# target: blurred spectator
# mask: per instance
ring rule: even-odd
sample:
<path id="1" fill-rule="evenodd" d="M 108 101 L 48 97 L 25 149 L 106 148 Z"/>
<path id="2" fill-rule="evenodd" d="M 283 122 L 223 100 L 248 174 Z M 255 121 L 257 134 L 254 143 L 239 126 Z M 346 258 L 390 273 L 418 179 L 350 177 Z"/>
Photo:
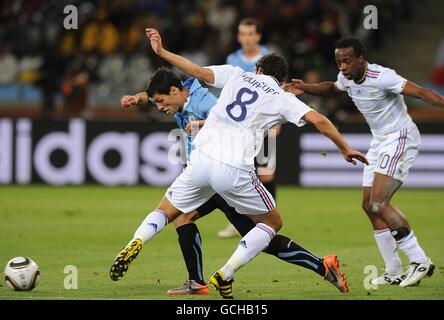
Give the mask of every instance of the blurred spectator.
<path id="1" fill-rule="evenodd" d="M 39 80 L 34 84 L 41 89 L 42 95 L 41 106 L 42 112 L 45 117 L 52 116 L 54 112 L 56 96 L 60 91 L 60 86 L 62 79 L 63 75 L 63 71 L 64 65 L 63 58 L 59 51 L 53 48 L 46 48 L 44 57 L 41 66 L 39 70 L 40 75 Z"/>
<path id="2" fill-rule="evenodd" d="M 32 48 L 29 53 L 22 57 L 19 63 L 19 73 L 18 78 L 21 83 L 29 84 L 33 84 L 40 79 L 40 73 L 39 71 L 43 63 L 43 56 L 39 53 L 37 48 Z"/>
<path id="3" fill-rule="evenodd" d="M 16 57 L 6 48 L 1 48 L 0 46 L 0 84 L 8 84 L 14 82 L 16 79 L 19 67 L 18 64 Z"/>
<path id="4" fill-rule="evenodd" d="M 38 85 L 42 93 L 40 102 L 46 116 L 52 113 L 61 100 L 68 110 L 79 113 L 87 107 L 108 106 L 118 107 L 118 99 L 122 93 L 144 90 L 146 78 L 153 69 L 165 64 L 149 51 L 143 29 L 149 25 L 161 31 L 166 47 L 201 64 L 223 64 L 227 55 L 239 48 L 236 36 L 238 23 L 245 17 L 254 17 L 263 25 L 262 42 L 274 51 L 278 51 L 289 60 L 289 73 L 292 78 L 312 77 L 311 70 L 316 70 L 323 79 L 331 79 L 337 75 L 333 57 L 333 43 L 341 36 L 353 33 L 361 36 L 369 46 L 383 46 L 386 33 L 395 33 L 398 21 L 410 18 L 412 1 L 316 0 L 175 0 L 115 0 L 111 1 L 97 0 L 58 1 L 54 0 L 2 0 L 0 4 L 0 84 Z M 363 7 L 368 4 L 376 4 L 380 13 L 380 22 L 384 27 L 370 33 L 362 28 Z M 78 30 L 64 30 L 63 25 L 63 7 L 68 4 L 78 6 Z M 443 83 L 441 71 L 438 65 L 434 77 L 436 83 Z"/>
<path id="5" fill-rule="evenodd" d="M 69 67 L 65 72 L 62 84 L 61 92 L 64 98 L 64 102 L 63 111 L 66 116 L 80 116 L 86 110 L 89 91 L 90 74 L 89 74 L 85 65 L 85 58 L 80 54 L 69 66 Z"/>
<path id="6" fill-rule="evenodd" d="M 119 42 L 119 34 L 117 29 L 111 22 L 107 20 L 107 12 L 103 9 L 99 9 L 96 15 L 96 19 L 87 25 L 82 35 L 82 49 L 87 52 L 94 51 L 104 55 L 112 53 L 117 49 Z"/>

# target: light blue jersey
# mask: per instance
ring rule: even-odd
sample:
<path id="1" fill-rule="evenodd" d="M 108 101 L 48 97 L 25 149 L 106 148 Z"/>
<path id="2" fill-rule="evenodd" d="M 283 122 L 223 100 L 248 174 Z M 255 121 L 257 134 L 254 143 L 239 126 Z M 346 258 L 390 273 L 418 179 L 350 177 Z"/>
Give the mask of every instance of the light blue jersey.
<path id="1" fill-rule="evenodd" d="M 188 98 L 181 112 L 177 112 L 174 117 L 180 129 L 184 129 L 190 121 L 190 116 L 195 120 L 205 120 L 208 116 L 210 111 L 217 102 L 217 98 L 206 88 L 202 87 L 198 80 L 193 78 L 188 78 L 183 84 L 184 88 L 189 89 Z M 190 155 L 193 137 L 192 135 L 186 134 L 184 130 L 186 153 L 188 159 Z"/>
<path id="2" fill-rule="evenodd" d="M 265 55 L 269 53 L 269 51 L 265 46 L 261 45 L 259 45 L 260 49 L 260 53 L 252 59 L 249 59 L 243 54 L 242 49 L 239 49 L 229 55 L 228 56 L 226 60 L 226 64 L 239 67 L 245 71 L 248 72 L 255 72 L 255 65 L 257 61 Z"/>

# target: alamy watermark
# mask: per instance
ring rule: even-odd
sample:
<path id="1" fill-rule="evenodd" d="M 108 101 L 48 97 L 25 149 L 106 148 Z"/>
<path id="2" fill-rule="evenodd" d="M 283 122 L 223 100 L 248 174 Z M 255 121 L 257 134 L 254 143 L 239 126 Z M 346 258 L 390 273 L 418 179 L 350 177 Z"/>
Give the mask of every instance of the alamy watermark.
<path id="1" fill-rule="evenodd" d="M 77 290 L 78 288 L 78 270 L 76 266 L 72 265 L 66 265 L 63 272 L 68 275 L 65 276 L 63 285 L 66 290 Z"/>
<path id="2" fill-rule="evenodd" d="M 74 29 L 78 29 L 78 10 L 76 6 L 74 5 L 66 5 L 63 10 L 63 12 L 66 16 L 64 17 L 63 24 L 64 28 L 68 30 Z"/>
<path id="3" fill-rule="evenodd" d="M 374 290 L 378 289 L 378 285 L 373 281 L 378 278 L 378 268 L 374 265 L 366 265 L 363 270 L 363 273 L 368 275 L 364 277 L 363 282 L 363 287 L 368 290 Z"/>
<path id="4" fill-rule="evenodd" d="M 374 5 L 366 5 L 363 10 L 363 12 L 366 16 L 364 17 L 363 24 L 364 29 L 370 30 L 374 30 L 378 29 L 378 10 L 376 6 Z"/>

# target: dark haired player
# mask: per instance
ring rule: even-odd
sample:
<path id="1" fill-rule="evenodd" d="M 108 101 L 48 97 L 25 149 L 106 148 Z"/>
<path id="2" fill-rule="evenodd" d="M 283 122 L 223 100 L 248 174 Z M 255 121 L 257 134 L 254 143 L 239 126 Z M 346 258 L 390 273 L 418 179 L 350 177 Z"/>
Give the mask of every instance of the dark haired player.
<path id="1" fill-rule="evenodd" d="M 403 183 L 417 155 L 420 144 L 420 133 L 408 114 L 403 95 L 419 98 L 432 105 L 444 107 L 444 98 L 431 90 L 423 88 L 400 76 L 393 70 L 367 61 L 365 48 L 360 39 L 353 37 L 339 39 L 335 47 L 335 58 L 340 72 L 336 82 L 326 82 L 315 84 L 306 84 L 300 80 L 295 80 L 285 86 L 286 90 L 299 94 L 303 92 L 314 95 L 328 97 L 335 96 L 345 92 L 350 96 L 358 109 L 364 116 L 371 130 L 373 137 L 367 157 L 371 165 L 365 167 L 363 173 L 363 198 L 362 207 L 368 216 L 372 224 L 377 245 L 385 262 L 385 274 L 373 280 L 373 284 L 395 284 L 404 287 L 418 284 L 423 278 L 433 274 L 434 266 L 418 243 L 409 223 L 403 214 L 389 202 Z M 400 258 L 397 252 L 397 247 L 406 254 L 410 262 L 408 270 L 403 272 Z"/>

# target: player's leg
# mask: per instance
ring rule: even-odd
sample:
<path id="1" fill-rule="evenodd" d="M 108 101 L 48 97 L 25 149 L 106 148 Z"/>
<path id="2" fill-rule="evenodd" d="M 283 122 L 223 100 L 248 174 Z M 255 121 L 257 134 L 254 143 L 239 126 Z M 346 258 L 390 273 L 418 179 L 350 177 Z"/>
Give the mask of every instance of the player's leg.
<path id="1" fill-rule="evenodd" d="M 333 277 L 329 271 L 331 269 L 335 272 L 339 271 L 333 266 L 339 264 L 332 262 L 338 259 L 334 256 L 327 256 L 322 258 L 309 251 L 301 246 L 293 240 L 284 235 L 277 234 L 270 242 L 268 246 L 264 250 L 265 253 L 272 255 L 283 261 L 311 270 L 317 273 L 334 284 L 342 292 L 346 292 L 346 288 L 340 280 L 340 277 Z M 238 213 L 234 208 L 229 206 L 225 200 L 217 194 L 211 198 L 209 202 L 214 202 L 218 209 L 224 212 L 226 217 L 230 222 L 239 232 L 243 236 L 244 236 L 257 225 L 250 217 Z"/>
<path id="2" fill-rule="evenodd" d="M 434 266 L 421 247 L 406 218 L 398 209 L 392 206 L 390 202 L 393 195 L 400 187 L 402 183 L 395 178 L 376 172 L 373 185 L 371 199 L 371 211 L 381 217 L 389 228 L 393 237 L 400 249 L 408 258 L 410 262 L 410 266 L 405 278 L 399 285 L 404 286 L 413 285 L 428 275 L 433 273 Z"/>
<path id="3" fill-rule="evenodd" d="M 410 266 L 403 281 L 398 285 L 405 286 L 417 284 L 422 278 L 433 273 L 434 266 L 431 261 L 425 254 L 423 250 L 419 245 L 417 239 L 412 230 L 409 223 L 400 210 L 391 205 L 391 200 L 394 194 L 400 187 L 407 177 L 410 168 L 413 164 L 417 156 L 420 143 L 420 135 L 416 126 L 411 126 L 410 128 L 404 129 L 389 135 L 379 143 L 379 160 L 376 167 L 372 187 L 370 206 L 371 211 L 382 219 L 389 228 L 400 250 L 406 254 L 410 261 Z"/>
<path id="4" fill-rule="evenodd" d="M 332 284 L 343 293 L 348 293 L 348 288 L 344 274 L 340 271 L 339 262 L 336 255 L 332 255 L 326 256 L 322 259 L 314 255 L 298 245 L 291 240 L 283 236 L 276 235 L 271 240 L 268 246 L 264 251 L 270 250 L 270 252 L 274 252 L 278 251 L 277 257 L 288 262 L 296 262 L 298 259 L 299 265 L 303 266 L 316 272 Z M 249 215 L 248 217 L 254 221 L 259 226 L 263 224 L 272 227 L 277 232 L 280 227 L 276 230 L 275 226 L 281 219 L 278 213 L 275 218 L 272 216 L 277 213 L 276 208 L 266 215 Z M 257 231 L 256 234 L 252 234 L 251 236 L 257 235 Z"/>
<path id="5" fill-rule="evenodd" d="M 267 247 L 269 243 L 274 237 L 276 233 L 282 226 L 282 221 L 277 209 L 273 208 L 270 212 L 266 214 L 256 215 L 253 220 L 256 224 L 254 228 L 249 231 L 241 240 L 235 251 L 223 267 L 219 270 L 210 278 L 210 282 L 219 292 L 223 298 L 229 299 L 233 299 L 232 288 L 232 284 L 234 280 L 234 274 Z"/>
<path id="6" fill-rule="evenodd" d="M 122 249 L 116 257 L 110 269 L 110 276 L 113 281 L 116 281 L 123 277 L 127 271 L 131 263 L 137 256 L 146 242 L 162 230 L 168 223 L 176 218 L 181 212 L 170 203 L 164 196 L 158 207 L 152 212 L 146 216 L 146 217 L 135 232 L 133 237 L 129 243 Z"/>
<path id="7" fill-rule="evenodd" d="M 254 227 L 243 236 L 236 250 L 225 265 L 218 271 L 213 276 L 210 281 L 219 291 L 224 298 L 232 298 L 232 283 L 235 272 L 255 257 L 256 255 L 267 247 L 268 243 L 275 241 L 270 249 L 278 257 L 282 259 L 295 257 L 299 254 L 306 257 L 307 253 L 314 262 L 313 265 L 319 265 L 318 271 L 324 269 L 322 275 L 331 282 L 341 282 L 341 285 L 334 284 L 344 292 L 348 292 L 344 276 L 340 273 L 337 258 L 333 256 L 326 257 L 324 261 L 313 255 L 304 249 L 294 244 L 294 250 L 285 252 L 285 248 L 281 248 L 293 243 L 287 237 L 275 237 L 276 232 L 280 229 L 282 222 L 281 218 L 275 206 L 273 197 L 269 194 L 258 180 L 255 174 L 252 172 L 249 178 L 249 183 L 240 187 L 241 193 L 231 192 L 225 192 L 221 194 L 228 203 L 237 208 L 240 213 L 253 212 L 254 214 L 248 216 L 253 222 Z M 270 213 L 262 214 L 268 210 Z"/>
<path id="8" fill-rule="evenodd" d="M 270 241 L 281 227 L 282 223 L 280 216 L 275 206 L 275 202 L 273 198 L 270 194 L 263 186 L 258 179 L 254 171 L 250 172 L 235 168 L 231 166 L 218 163 L 212 168 L 209 180 L 214 191 L 224 198 L 226 202 L 237 210 L 240 214 L 251 214 L 261 216 L 260 220 L 255 220 L 256 226 L 247 233 L 241 240 L 237 248 L 231 257 L 222 269 L 218 271 L 210 278 L 210 282 L 219 292 L 223 298 L 233 298 L 232 291 L 232 285 L 234 274 L 237 270 L 249 262 L 259 253 L 267 247 Z"/>
<path id="9" fill-rule="evenodd" d="M 385 272 L 379 277 L 373 280 L 372 283 L 378 285 L 393 284 L 397 285 L 402 281 L 403 273 L 401 260 L 398 254 L 396 241 L 391 234 L 390 229 L 384 221 L 379 215 L 374 213 L 371 209 L 371 199 L 372 187 L 363 187 L 363 195 L 362 208 L 369 218 L 373 228 L 374 236 L 377 246 L 385 264 Z"/>
<path id="10" fill-rule="evenodd" d="M 191 212 L 208 200 L 214 193 L 209 187 L 199 186 L 194 185 L 190 176 L 190 167 L 187 167 L 168 189 L 156 210 L 147 215 L 136 231 L 133 238 L 123 250 L 116 257 L 110 271 L 110 278 L 115 281 L 120 279 L 126 272 L 130 264 L 138 254 L 145 243 L 161 231 L 168 223 L 172 221 L 184 212 Z"/>
<path id="11" fill-rule="evenodd" d="M 384 167 L 388 166 L 388 158 L 387 151 L 393 149 L 391 146 L 391 141 L 384 141 L 374 138 L 371 142 L 370 148 L 366 155 L 369 164 L 364 167 L 362 185 L 363 183 L 363 191 L 362 208 L 367 215 L 373 227 L 373 234 L 378 248 L 385 264 L 385 272 L 379 277 L 378 277 L 371 282 L 378 285 L 385 284 L 399 284 L 402 279 L 403 273 L 401 260 L 398 254 L 396 242 L 392 236 L 390 229 L 381 216 L 372 211 L 371 204 L 372 189 L 375 173 L 378 167 Z M 384 147 L 386 143 L 388 147 Z M 396 149 L 392 153 L 396 153 Z"/>
<path id="12" fill-rule="evenodd" d="M 179 215 L 173 222 L 175 226 L 181 251 L 183 256 L 188 273 L 188 279 L 182 286 L 168 290 L 167 293 L 173 295 L 204 295 L 208 294 L 208 288 L 203 277 L 202 242 L 200 232 L 194 221 L 199 218 L 199 207 L 198 209 L 190 213 Z"/>
<path id="13" fill-rule="evenodd" d="M 188 279 L 181 288 L 180 287 L 168 290 L 167 294 L 208 294 L 208 287 L 203 278 L 202 242 L 200 233 L 198 228 L 194 221 L 207 215 L 219 207 L 218 205 L 226 210 L 230 207 L 219 195 L 215 194 L 213 197 L 193 212 L 181 215 L 174 220 L 180 246 L 188 272 Z M 221 199 L 221 201 L 214 201 L 215 198 Z"/>

